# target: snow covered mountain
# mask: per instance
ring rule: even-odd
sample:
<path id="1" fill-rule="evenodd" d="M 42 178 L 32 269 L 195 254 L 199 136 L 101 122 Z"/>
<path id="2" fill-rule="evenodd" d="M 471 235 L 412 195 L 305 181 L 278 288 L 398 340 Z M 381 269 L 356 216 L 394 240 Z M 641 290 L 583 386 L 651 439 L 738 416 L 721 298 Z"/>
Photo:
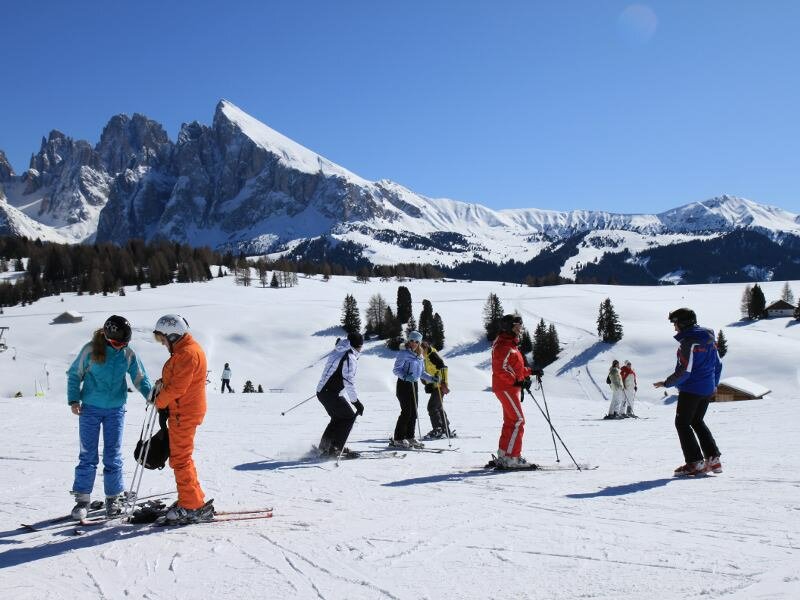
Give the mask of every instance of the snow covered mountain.
<path id="1" fill-rule="evenodd" d="M 173 143 L 159 124 L 139 114 L 112 117 L 95 147 L 52 130 L 32 159 L 28 170 L 18 177 L 0 153 L 0 233 L 74 242 L 166 239 L 255 254 L 280 253 L 301 256 L 323 247 L 323 253 L 342 245 L 375 265 L 402 262 L 434 263 L 446 268 L 474 261 L 497 264 L 512 260 L 525 263 L 580 236 L 581 242 L 557 270 L 562 276 L 575 277 L 585 264 L 601 259 L 604 253 L 638 252 L 655 247 L 717 237 L 741 229 L 754 231 L 777 243 L 800 235 L 800 215 L 729 195 L 693 203 L 657 215 L 631 215 L 579 210 L 565 212 L 533 209 L 498 210 L 454 200 L 427 198 L 389 180 L 367 181 L 266 126 L 225 99 L 218 104 L 211 127 L 195 122 L 184 125 Z"/>

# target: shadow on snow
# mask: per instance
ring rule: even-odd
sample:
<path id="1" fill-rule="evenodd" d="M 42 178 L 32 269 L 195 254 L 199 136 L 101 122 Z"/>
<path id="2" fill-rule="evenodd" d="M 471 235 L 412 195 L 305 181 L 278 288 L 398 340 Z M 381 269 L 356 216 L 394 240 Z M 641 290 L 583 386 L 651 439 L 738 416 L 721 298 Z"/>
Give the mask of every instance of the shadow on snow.
<path id="1" fill-rule="evenodd" d="M 607 487 L 595 492 L 575 494 L 567 494 L 565 497 L 575 499 L 582 499 L 619 496 L 645 491 L 659 487 L 663 487 L 672 482 L 677 481 L 675 478 L 663 478 L 615 486 Z"/>

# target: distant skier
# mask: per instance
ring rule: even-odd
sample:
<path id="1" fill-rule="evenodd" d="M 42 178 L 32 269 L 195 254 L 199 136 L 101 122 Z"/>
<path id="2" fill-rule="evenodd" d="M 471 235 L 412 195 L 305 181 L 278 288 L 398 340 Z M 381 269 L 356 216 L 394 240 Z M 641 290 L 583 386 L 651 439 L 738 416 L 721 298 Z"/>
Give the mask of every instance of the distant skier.
<path id="1" fill-rule="evenodd" d="M 630 361 L 626 360 L 620 372 L 623 385 L 623 390 L 625 405 L 622 414 L 627 417 L 635 417 L 633 405 L 634 407 L 635 396 L 638 389 L 637 377 Z"/>
<path id="2" fill-rule="evenodd" d="M 156 409 L 169 411 L 168 424 L 170 447 L 169 465 L 173 469 L 179 498 L 166 512 L 166 522 L 170 524 L 186 524 L 211 520 L 213 516 L 213 505 L 205 503 L 192 456 L 196 430 L 203 421 L 206 413 L 206 379 L 207 365 L 205 353 L 189 331 L 189 325 L 185 318 L 176 314 L 167 314 L 158 320 L 153 332 L 156 339 L 168 349 L 170 356 L 162 368 L 162 377 L 156 384 L 157 394 L 155 398 Z"/>
<path id="3" fill-rule="evenodd" d="M 522 328 L 522 317 L 508 314 L 502 317 L 500 324 L 500 332 L 492 346 L 492 388 L 502 407 L 503 413 L 503 423 L 495 465 L 507 468 L 528 468 L 532 466 L 521 455 L 525 421 L 522 409 L 521 398 L 524 389 L 530 389 L 532 370 L 525 365 L 524 357 L 518 348 L 520 332 Z"/>
<path id="4" fill-rule="evenodd" d="M 225 363 L 224 368 L 222 372 L 221 379 L 222 380 L 221 393 L 224 393 L 226 386 L 230 393 L 234 393 L 230 386 L 230 381 L 232 373 L 228 363 Z"/>
<path id="5" fill-rule="evenodd" d="M 405 344 L 404 349 L 400 351 L 394 363 L 393 372 L 397 378 L 396 389 L 396 395 L 401 407 L 401 412 L 398 417 L 394 434 L 389 443 L 391 447 L 424 448 L 423 444 L 415 438 L 415 427 L 418 411 L 418 387 L 417 382 L 421 379 L 428 383 L 439 383 L 439 378 L 425 373 L 424 362 L 421 355 L 422 335 L 417 331 L 411 331 L 408 335 L 408 340 Z"/>
<path id="6" fill-rule="evenodd" d="M 317 397 L 330 417 L 330 421 L 323 433 L 319 445 L 319 450 L 322 455 L 334 456 L 345 455 L 350 458 L 358 457 L 359 453 L 348 450 L 345 445 L 357 416 L 363 415 L 364 407 L 356 395 L 355 380 L 360 354 L 363 344 L 363 336 L 358 332 L 349 334 L 345 340 L 337 341 L 335 349 L 329 356 L 317 387 Z"/>
<path id="7" fill-rule="evenodd" d="M 608 413 L 603 419 L 618 419 L 623 418 L 623 413 L 625 401 L 624 390 L 620 372 L 619 364 L 619 360 L 613 360 L 606 381 L 611 388 L 612 395 Z"/>
<path id="8" fill-rule="evenodd" d="M 678 333 L 674 337 L 679 343 L 675 371 L 664 380 L 653 383 L 654 387 L 677 387 L 679 392 L 676 410 L 675 425 L 686 463 L 675 469 L 674 474 L 678 476 L 696 475 L 710 471 L 722 473 L 720 453 L 712 434 L 704 422 L 705 413 L 718 385 L 722 368 L 718 354 L 713 330 L 698 327 L 695 311 L 687 308 L 681 308 L 669 313 L 669 319 Z"/>
<path id="9" fill-rule="evenodd" d="M 83 347 L 68 370 L 68 403 L 73 413 L 79 417 L 80 452 L 71 493 L 75 496 L 76 504 L 71 513 L 73 519 L 80 520 L 86 517 L 90 503 L 99 459 L 99 439 L 101 427 L 103 434 L 103 476 L 106 512 L 109 517 L 121 513 L 124 487 L 123 478 L 123 462 L 121 451 L 127 390 L 125 374 L 129 375 L 133 384 L 146 399 L 153 387 L 138 356 L 129 345 L 132 334 L 130 323 L 123 317 L 113 314 L 105 322 L 102 328 L 95 331 L 90 342 Z"/>
<path id="10" fill-rule="evenodd" d="M 427 407 L 432 429 L 429 433 L 425 435 L 423 439 L 440 439 L 444 437 L 455 437 L 455 432 L 451 429 L 449 420 L 443 406 L 444 396 L 449 393 L 448 380 L 448 368 L 436 350 L 428 340 L 423 340 L 421 344 L 426 373 L 439 378 L 439 383 L 429 383 L 425 385 L 425 391 L 430 395 Z"/>

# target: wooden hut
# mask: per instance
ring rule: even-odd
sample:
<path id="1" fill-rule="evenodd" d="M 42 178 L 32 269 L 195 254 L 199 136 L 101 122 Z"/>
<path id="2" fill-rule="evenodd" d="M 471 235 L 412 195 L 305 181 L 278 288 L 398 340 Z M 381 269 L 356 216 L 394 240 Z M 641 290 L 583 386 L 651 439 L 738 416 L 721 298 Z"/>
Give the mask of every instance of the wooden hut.
<path id="1" fill-rule="evenodd" d="M 721 380 L 717 389 L 715 401 L 719 402 L 760 399 L 772 391 L 767 388 L 743 377 L 731 377 Z"/>
<path id="2" fill-rule="evenodd" d="M 83 316 L 78 312 L 69 310 L 62 313 L 53 319 L 52 323 L 56 324 L 71 323 L 75 323 L 83 321 Z"/>

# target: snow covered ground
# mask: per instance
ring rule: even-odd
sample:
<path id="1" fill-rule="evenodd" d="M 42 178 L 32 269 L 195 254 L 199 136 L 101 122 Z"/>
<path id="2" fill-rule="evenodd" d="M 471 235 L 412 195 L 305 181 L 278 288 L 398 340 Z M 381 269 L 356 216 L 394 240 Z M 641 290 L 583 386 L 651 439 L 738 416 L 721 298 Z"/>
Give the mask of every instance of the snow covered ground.
<path id="1" fill-rule="evenodd" d="M 134 598 L 471 598 L 598 599 L 707 598 L 768 599 L 800 597 L 800 440 L 797 414 L 800 397 L 800 327 L 785 318 L 740 325 L 738 307 L 743 285 L 635 288 L 599 286 L 521 287 L 480 282 L 408 281 L 417 316 L 426 297 L 444 320 L 452 392 L 445 405 L 461 439 L 429 443 L 448 452 L 409 454 L 404 458 L 309 464 L 297 459 L 317 440 L 328 419 L 315 399 L 282 417 L 280 412 L 312 395 L 327 352 L 333 347 L 344 295 L 352 292 L 363 312 L 370 296 L 379 292 L 394 306 L 398 282 L 304 279 L 294 289 L 241 288 L 230 277 L 203 284 L 181 284 L 108 297 L 67 295 L 5 310 L 0 325 L 9 326 L 7 351 L 0 355 L 0 482 L 0 594 L 13 599 Z M 209 357 L 209 414 L 197 434 L 195 455 L 202 485 L 219 510 L 275 506 L 273 519 L 167 529 L 119 524 L 74 535 L 72 526 L 25 533 L 18 526 L 57 516 L 71 509 L 70 485 L 78 451 L 77 420 L 66 407 L 64 372 L 79 348 L 110 313 L 124 314 L 135 326 L 133 345 L 155 379 L 167 355 L 149 334 L 157 318 L 168 311 L 185 315 Z M 501 418 L 499 404 L 490 391 L 489 350 L 480 330 L 482 309 L 489 292 L 497 292 L 507 312 L 518 310 L 531 330 L 540 317 L 556 324 L 565 351 L 545 372 L 544 387 L 553 421 L 576 460 L 600 467 L 589 471 L 494 473 L 480 469 L 496 448 Z M 725 331 L 730 346 L 723 375 L 740 375 L 773 390 L 765 400 L 711 405 L 707 419 L 723 453 L 724 474 L 689 480 L 674 480 L 670 473 L 683 460 L 673 426 L 674 404 L 648 385 L 671 372 L 675 347 L 666 312 L 683 305 L 697 309 L 701 324 Z M 357 384 L 367 412 L 356 423 L 348 445 L 355 449 L 380 449 L 391 432 L 399 409 L 393 393 L 392 354 L 378 342 L 366 343 Z M 601 421 L 607 407 L 606 371 L 612 358 L 631 359 L 639 377 L 638 420 Z M 524 454 L 535 463 L 556 463 L 550 434 L 534 403 L 527 399 Z M 598 341 L 594 327 L 599 303 L 610 296 L 625 328 L 625 338 L 613 348 Z M 132 452 L 145 411 L 141 396 L 130 394 L 124 448 L 127 475 L 133 472 Z M 229 361 L 237 393 L 248 378 L 268 391 L 263 394 L 218 395 L 219 372 Z M 174 490 L 171 470 L 145 473 L 142 494 Z M 85 315 L 82 324 L 54 325 L 51 318 L 69 308 Z M 762 284 L 768 300 L 777 299 L 782 282 Z M 572 463 L 559 446 L 561 465 Z M 431 428 L 423 409 L 422 429 Z"/>

